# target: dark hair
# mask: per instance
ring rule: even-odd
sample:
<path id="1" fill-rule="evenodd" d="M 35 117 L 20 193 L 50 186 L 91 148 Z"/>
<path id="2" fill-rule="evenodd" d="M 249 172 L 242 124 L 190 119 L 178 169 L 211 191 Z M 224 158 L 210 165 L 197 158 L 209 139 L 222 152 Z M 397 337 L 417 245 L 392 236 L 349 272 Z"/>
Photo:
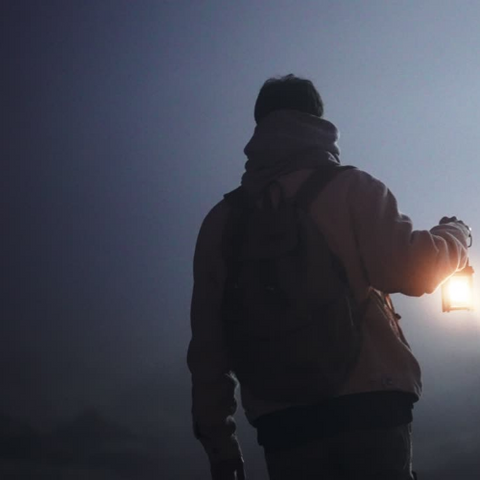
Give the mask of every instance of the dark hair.
<path id="1" fill-rule="evenodd" d="M 285 76 L 271 78 L 266 81 L 261 88 L 255 104 L 254 113 L 255 120 L 257 124 L 272 111 L 283 109 L 297 110 L 321 117 L 324 111 L 323 102 L 319 93 L 311 81 L 297 77 L 291 74 Z"/>

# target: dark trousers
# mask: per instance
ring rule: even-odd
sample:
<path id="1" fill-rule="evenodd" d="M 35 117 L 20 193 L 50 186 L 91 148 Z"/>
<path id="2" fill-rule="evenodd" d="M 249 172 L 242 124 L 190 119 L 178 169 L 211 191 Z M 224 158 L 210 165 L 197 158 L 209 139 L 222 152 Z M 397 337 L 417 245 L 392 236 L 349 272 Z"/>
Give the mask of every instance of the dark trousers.
<path id="1" fill-rule="evenodd" d="M 270 480 L 413 480 L 412 461 L 411 424 L 388 428 L 344 432 L 296 447 L 274 451 L 266 451 L 265 456 Z"/>

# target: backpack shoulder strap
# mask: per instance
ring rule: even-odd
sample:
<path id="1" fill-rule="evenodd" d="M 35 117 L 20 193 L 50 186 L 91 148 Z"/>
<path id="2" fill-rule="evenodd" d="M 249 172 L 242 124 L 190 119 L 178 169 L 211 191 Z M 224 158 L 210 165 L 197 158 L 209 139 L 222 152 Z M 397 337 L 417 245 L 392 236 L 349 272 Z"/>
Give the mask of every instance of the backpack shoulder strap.
<path id="1" fill-rule="evenodd" d="M 356 168 L 352 166 L 344 166 L 332 163 L 321 167 L 315 170 L 305 181 L 300 187 L 295 196 L 295 201 L 298 206 L 307 212 L 311 204 L 317 197 L 319 194 L 334 177 L 344 171 Z"/>

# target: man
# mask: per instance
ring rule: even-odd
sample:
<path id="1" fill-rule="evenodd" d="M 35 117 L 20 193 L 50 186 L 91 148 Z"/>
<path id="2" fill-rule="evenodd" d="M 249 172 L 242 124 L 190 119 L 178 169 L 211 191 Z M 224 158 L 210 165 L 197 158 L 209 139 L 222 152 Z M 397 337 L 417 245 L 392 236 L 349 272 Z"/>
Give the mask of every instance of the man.
<path id="1" fill-rule="evenodd" d="M 415 231 L 409 218 L 399 212 L 395 198 L 383 183 L 359 169 L 349 169 L 335 176 L 320 192 L 311 205 L 309 213 L 326 239 L 329 247 L 343 265 L 353 294 L 359 305 L 369 301 L 373 292 L 381 292 L 385 305 L 366 314 L 362 324 L 362 345 L 358 360 L 336 396 L 311 405 L 263 399 L 240 383 L 241 399 L 248 421 L 258 429 L 258 438 L 264 449 L 270 480 L 295 479 L 412 479 L 411 456 L 411 426 L 413 405 L 421 396 L 421 375 L 419 366 L 404 337 L 387 294 L 399 292 L 413 297 L 433 292 L 445 279 L 466 265 L 470 229 L 455 217 L 443 219 L 429 231 Z M 192 374 L 194 431 L 209 456 L 213 480 L 245 479 L 242 455 L 235 433 L 235 382 L 225 336 L 221 308 L 228 267 L 222 252 L 223 233 L 231 212 L 228 202 L 223 200 L 213 208 L 204 221 L 199 234 L 194 261 L 194 286 L 191 311 L 192 337 L 188 353 L 188 364 Z M 256 130 L 244 150 L 248 158 L 241 184 L 254 199 L 275 179 L 280 183 L 287 197 L 293 197 L 308 177 L 327 163 L 339 163 L 338 132 L 334 125 L 323 118 L 323 101 L 311 81 L 288 75 L 281 78 L 269 79 L 260 90 L 255 107 Z"/>

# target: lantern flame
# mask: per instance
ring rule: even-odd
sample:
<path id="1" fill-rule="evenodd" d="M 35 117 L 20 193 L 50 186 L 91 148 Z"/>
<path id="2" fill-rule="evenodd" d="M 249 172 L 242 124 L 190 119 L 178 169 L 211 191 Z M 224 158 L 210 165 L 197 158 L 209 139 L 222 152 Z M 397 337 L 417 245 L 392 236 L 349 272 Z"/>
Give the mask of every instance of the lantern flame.
<path id="1" fill-rule="evenodd" d="M 448 279 L 442 286 L 442 295 L 443 311 L 448 312 L 454 310 L 473 310 L 473 270 L 469 265 L 463 270 L 459 272 Z"/>
<path id="2" fill-rule="evenodd" d="M 451 308 L 455 308 L 471 304 L 471 296 L 469 280 L 467 277 L 457 277 L 450 280 L 448 287 L 448 295 L 450 299 Z"/>

